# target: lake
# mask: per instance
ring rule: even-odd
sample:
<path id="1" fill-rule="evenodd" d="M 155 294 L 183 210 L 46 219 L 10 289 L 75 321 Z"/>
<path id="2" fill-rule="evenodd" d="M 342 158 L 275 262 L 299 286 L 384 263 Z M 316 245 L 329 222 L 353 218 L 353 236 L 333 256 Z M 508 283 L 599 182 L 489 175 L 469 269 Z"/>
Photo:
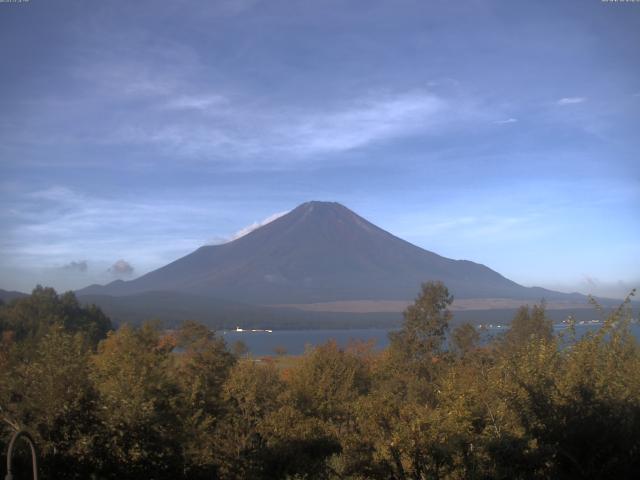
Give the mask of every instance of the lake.
<path id="1" fill-rule="evenodd" d="M 381 349 L 386 348 L 389 343 L 388 334 L 395 329 L 324 329 L 322 330 L 276 330 L 272 332 L 253 332 L 219 331 L 229 346 L 239 340 L 245 343 L 252 355 L 257 356 L 274 355 L 276 348 L 284 348 L 287 354 L 296 355 L 304 353 L 306 347 L 319 345 L 333 339 L 341 346 L 345 346 L 352 341 L 373 341 L 376 348 Z M 509 329 L 503 326 L 493 326 L 485 328 L 483 336 L 489 338 L 503 333 Z M 597 329 L 601 325 L 577 325 L 576 330 L 579 337 L 589 331 Z M 640 324 L 634 323 L 631 328 L 635 337 L 640 340 Z M 553 326 L 556 332 L 560 332 L 566 329 L 566 325 L 558 324 Z"/>

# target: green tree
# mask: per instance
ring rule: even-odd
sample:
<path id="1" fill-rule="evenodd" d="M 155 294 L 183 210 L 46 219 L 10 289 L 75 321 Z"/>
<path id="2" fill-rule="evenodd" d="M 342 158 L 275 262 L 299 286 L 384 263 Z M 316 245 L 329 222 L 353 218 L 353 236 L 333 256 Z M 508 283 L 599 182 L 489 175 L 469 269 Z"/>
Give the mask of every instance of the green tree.
<path id="1" fill-rule="evenodd" d="M 551 320 L 546 315 L 546 307 L 543 301 L 538 305 L 534 305 L 531 309 L 528 305 L 520 307 L 513 318 L 509 331 L 505 335 L 505 340 L 508 345 L 515 347 L 526 345 L 530 342 L 537 340 L 550 341 L 553 337 L 553 325 Z"/>
<path id="2" fill-rule="evenodd" d="M 448 308 L 454 300 L 444 283 L 431 281 L 423 284 L 419 295 L 413 303 L 403 312 L 404 320 L 401 331 L 391 334 L 391 348 L 397 352 L 402 352 L 402 356 L 411 361 L 413 360 L 422 361 L 440 353 L 443 345 L 452 315 Z"/>
<path id="3" fill-rule="evenodd" d="M 313 349 L 301 358 L 299 362 L 290 373 L 288 384 L 288 392 L 292 404 L 305 415 L 315 417 L 339 427 L 351 416 L 349 405 L 360 396 L 368 392 L 370 384 L 369 366 L 361 356 L 340 348 L 335 341 L 330 341 Z"/>
<path id="4" fill-rule="evenodd" d="M 281 405 L 280 397 L 285 387 L 273 364 L 259 364 L 250 360 L 240 362 L 234 366 L 223 388 L 223 395 L 227 408 L 227 414 L 217 428 L 216 461 L 220 466 L 220 477 L 225 478 L 273 478 L 273 460 L 268 453 L 269 447 L 268 442 L 272 432 L 264 428 L 265 419 L 279 409 Z"/>
<path id="5" fill-rule="evenodd" d="M 480 335 L 476 329 L 470 323 L 466 323 L 459 326 L 452 331 L 451 340 L 454 351 L 461 356 L 465 356 L 474 350 L 477 346 L 480 340 Z"/>
<path id="6" fill-rule="evenodd" d="M 359 445 L 357 441 L 355 405 L 358 399 L 366 395 L 370 388 L 370 346 L 355 345 L 351 348 L 342 349 L 333 340 L 308 351 L 286 375 L 286 389 L 282 397 L 282 407 L 267 418 L 263 430 L 267 436 L 270 455 L 281 460 L 272 464 L 272 473 L 300 474 L 304 478 L 328 478 L 333 474 L 347 475 L 353 471 L 355 452 Z M 348 450 L 346 456 L 337 455 Z"/>
<path id="7" fill-rule="evenodd" d="M 59 296 L 53 288 L 37 286 L 30 296 L 14 300 L 0 309 L 0 328 L 4 331 L 13 331 L 18 341 L 29 338 L 38 338 L 46 334 L 49 328 L 55 325 L 62 326 L 67 332 L 82 332 L 93 346 L 97 345 L 98 341 L 106 337 L 107 332 L 112 329 L 111 321 L 96 305 L 81 306 L 73 292 L 67 292 Z"/>
<path id="8" fill-rule="evenodd" d="M 178 422 L 181 427 L 180 444 L 185 462 L 184 473 L 191 478 L 205 477 L 210 478 L 215 469 L 216 451 L 216 430 L 226 414 L 226 407 L 223 390 L 236 359 L 228 350 L 226 343 L 206 326 L 190 321 L 182 324 L 175 334 L 174 340 L 180 352 L 172 355 L 172 377 L 179 390 L 179 394 L 176 399 Z"/>
<path id="9" fill-rule="evenodd" d="M 35 437 L 41 458 L 42 471 L 46 472 L 46 478 L 87 478 L 93 471 L 93 438 L 97 427 L 95 393 L 89 380 L 88 343 L 81 333 L 70 334 L 59 326 L 50 328 L 46 334 L 37 340 L 11 347 L 11 358 L 0 370 L 0 410 L 5 420 L 1 428 L 11 424 L 14 428 L 27 428 Z M 13 432 L 5 431 L 6 436 Z"/>
<path id="10" fill-rule="evenodd" d="M 585 335 L 568 348 L 560 349 L 542 339 L 532 339 L 512 366 L 515 382 L 518 388 L 514 390 L 513 405 L 521 420 L 525 433 L 537 446 L 537 453 L 544 478 L 635 478 L 640 470 L 640 373 L 640 346 L 630 330 L 632 316 L 628 298 L 622 306 L 611 313 L 600 330 Z"/>
<path id="11" fill-rule="evenodd" d="M 233 343 L 232 348 L 233 353 L 237 358 L 243 357 L 248 354 L 249 350 L 246 344 L 246 343 L 241 340 L 238 340 Z"/>
<path id="12" fill-rule="evenodd" d="M 103 475 L 113 478 L 172 478 L 183 471 L 177 410 L 175 403 L 180 391 L 169 374 L 173 343 L 162 337 L 159 330 L 151 323 L 138 328 L 125 326 L 110 334 L 100 345 L 91 365 L 91 376 L 97 393 L 100 406 L 98 413 L 102 436 L 97 440 L 100 448 L 96 450 L 97 456 L 96 461 Z"/>

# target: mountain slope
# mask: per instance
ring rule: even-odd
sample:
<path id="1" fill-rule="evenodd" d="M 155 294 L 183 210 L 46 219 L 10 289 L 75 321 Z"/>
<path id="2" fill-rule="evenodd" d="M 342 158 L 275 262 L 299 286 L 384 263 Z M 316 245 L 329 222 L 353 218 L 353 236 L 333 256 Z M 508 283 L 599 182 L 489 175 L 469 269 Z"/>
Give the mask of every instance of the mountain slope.
<path id="1" fill-rule="evenodd" d="M 92 295 L 77 296 L 83 304 L 96 304 L 107 314 L 116 325 L 128 324 L 138 324 L 151 319 L 161 321 L 165 328 L 174 328 L 186 320 L 198 321 L 216 329 L 234 329 L 238 326 L 245 328 L 293 329 L 355 328 L 387 327 L 400 325 L 401 316 L 399 312 L 373 312 L 366 313 L 344 312 L 306 312 L 291 308 L 277 308 L 223 301 L 213 298 L 175 292 L 146 292 L 137 294 L 124 296 Z"/>
<path id="2" fill-rule="evenodd" d="M 0 290 L 0 301 L 7 303 L 15 299 L 22 298 L 28 296 L 28 294 L 16 291 L 9 291 L 1 289 Z"/>
<path id="3" fill-rule="evenodd" d="M 82 290 L 78 294 L 128 295 L 151 291 L 172 291 L 212 297 L 244 303 L 273 304 L 305 303 L 360 299 L 408 300 L 415 296 L 421 283 L 428 280 L 443 280 L 457 298 L 516 298 L 520 299 L 567 298 L 571 296 L 537 288 L 525 288 L 483 265 L 465 260 L 451 260 L 411 244 L 379 228 L 338 203 L 309 202 L 299 206 L 289 213 L 245 236 L 223 245 L 205 246 L 188 255 L 132 281 L 117 281 L 103 287 L 93 285 Z"/>

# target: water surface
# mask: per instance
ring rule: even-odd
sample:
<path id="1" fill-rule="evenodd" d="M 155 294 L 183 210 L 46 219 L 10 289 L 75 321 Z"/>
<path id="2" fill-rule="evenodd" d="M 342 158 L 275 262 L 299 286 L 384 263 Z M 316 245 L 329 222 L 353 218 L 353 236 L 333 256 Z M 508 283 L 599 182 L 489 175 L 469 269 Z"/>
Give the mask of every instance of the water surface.
<path id="1" fill-rule="evenodd" d="M 311 330 L 275 330 L 271 332 L 247 332 L 223 331 L 219 332 L 231 347 L 235 341 L 242 341 L 248 348 L 250 353 L 255 356 L 274 355 L 277 348 L 283 348 L 287 354 L 296 355 L 304 353 L 305 349 L 325 343 L 330 340 L 336 341 L 343 348 L 353 341 L 374 341 L 375 348 L 382 349 L 389 345 L 388 333 L 396 329 L 369 328 L 371 329 L 333 329 Z M 507 331 L 509 327 L 492 325 L 484 330 L 482 335 L 485 340 L 498 336 Z M 576 332 L 579 337 L 590 331 L 598 329 L 601 325 L 576 325 Z M 640 340 L 640 324 L 632 324 L 632 331 L 635 337 Z M 563 324 L 556 324 L 553 329 L 558 333 L 565 331 L 567 326 Z"/>

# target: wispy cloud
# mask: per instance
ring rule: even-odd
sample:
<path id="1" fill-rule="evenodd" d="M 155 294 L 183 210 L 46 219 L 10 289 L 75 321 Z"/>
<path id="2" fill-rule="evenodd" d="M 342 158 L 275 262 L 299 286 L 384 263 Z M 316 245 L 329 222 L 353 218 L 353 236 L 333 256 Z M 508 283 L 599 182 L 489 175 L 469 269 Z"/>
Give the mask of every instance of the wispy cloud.
<path id="1" fill-rule="evenodd" d="M 82 198 L 76 193 L 68 188 L 63 186 L 55 185 L 41 190 L 37 190 L 27 193 L 26 196 L 33 199 L 46 201 L 56 203 L 62 203 L 67 204 L 77 202 Z"/>
<path id="2" fill-rule="evenodd" d="M 502 217 L 493 215 L 481 215 L 477 216 L 465 216 L 441 221 L 431 222 L 424 222 L 419 228 L 420 235 L 431 236 L 442 235 L 455 232 L 455 235 L 471 239 L 486 238 L 493 238 L 506 235 L 511 236 L 514 234 L 514 229 L 531 223 L 532 217 L 528 216 L 506 216 Z"/>
<path id="3" fill-rule="evenodd" d="M 335 151 L 346 151 L 372 143 L 422 132 L 427 133 L 452 121 L 452 107 L 446 99 L 427 93 L 406 93 L 400 95 L 390 96 L 374 99 L 364 99 L 337 111 L 317 113 L 307 116 L 303 115 L 283 127 L 287 129 L 280 132 L 282 136 L 281 148 L 294 150 L 301 153 L 310 154 Z"/>
<path id="4" fill-rule="evenodd" d="M 228 241 L 232 241 L 242 237 L 263 226 L 268 224 L 290 212 L 288 211 L 282 211 L 269 216 L 263 220 L 259 222 L 255 222 L 239 230 L 231 236 Z"/>
<path id="5" fill-rule="evenodd" d="M 266 162 L 276 166 L 315 160 L 321 155 L 345 152 L 391 141 L 396 139 L 420 135 L 438 135 L 483 118 L 486 114 L 471 101 L 424 92 L 405 92 L 395 94 L 367 95 L 357 99 L 339 103 L 330 108 L 268 107 L 257 109 L 248 99 L 232 102 L 226 97 L 216 94 L 178 97 L 165 101 L 164 106 L 188 114 L 192 112 L 198 116 L 164 118 L 161 122 L 121 125 L 112 139 L 113 143 L 154 145 L 168 155 L 204 161 L 232 159 L 235 166 L 248 162 L 253 165 L 262 165 Z"/>
<path id="6" fill-rule="evenodd" d="M 275 169 L 326 161 L 328 156 L 389 143 L 398 139 L 443 135 L 451 131 L 462 130 L 474 122 L 489 123 L 496 115 L 488 105 L 463 89 L 459 82 L 453 80 L 409 84 L 401 87 L 373 87 L 369 90 L 352 89 L 330 94 L 325 98 L 303 97 L 293 92 L 280 101 L 265 92 L 263 86 L 246 88 L 237 85 L 220 75 L 218 66 L 191 44 L 174 42 L 167 37 L 156 38 L 144 33 L 123 33 L 119 35 L 105 34 L 97 44 L 90 44 L 78 54 L 69 70 L 69 77 L 77 88 L 77 95 L 58 95 L 44 99 L 54 101 L 34 107 L 35 128 L 16 128 L 6 136 L 7 141 L 40 146 L 56 145 L 95 147 L 99 149 L 120 148 L 145 152 L 145 161 L 154 164 L 179 161 L 203 162 L 233 169 Z M 229 2 L 221 9 L 226 12 L 232 5 L 240 11 L 251 10 L 254 1 Z M 132 153 L 127 153 L 126 166 L 136 162 Z M 50 163 L 70 161 L 61 157 L 45 161 Z M 110 158 L 111 165 L 126 164 Z M 65 119 L 65 127 L 60 122 L 61 114 Z"/>
<path id="7" fill-rule="evenodd" d="M 63 270 L 78 272 L 84 273 L 87 272 L 88 267 L 88 263 L 87 260 L 83 260 L 79 261 L 72 261 L 62 267 Z"/>
<path id="8" fill-rule="evenodd" d="M 113 106 L 113 101 L 132 101 L 136 102 L 175 94 L 185 88 L 202 65 L 192 46 L 174 42 L 166 38 L 151 38 L 147 35 L 139 33 L 122 33 L 116 34 L 106 33 L 97 44 L 88 45 L 78 56 L 70 71 L 72 78 L 77 81 L 87 95 L 99 94 Z"/>
<path id="9" fill-rule="evenodd" d="M 518 121 L 518 119 L 512 117 L 504 119 L 495 121 L 492 123 L 499 124 L 508 124 L 517 123 Z"/>
<path id="10" fill-rule="evenodd" d="M 193 199 L 159 198 L 132 199 L 91 196 L 60 186 L 15 195 L 8 208 L 0 210 L 0 219 L 6 227 L 0 240 L 0 264 L 15 265 L 32 268 L 48 268 L 60 270 L 60 265 L 66 265 L 65 270 L 79 271 L 84 268 L 83 261 L 76 260 L 78 254 L 92 257 L 92 265 L 104 271 L 112 264 L 114 255 L 126 255 L 134 258 L 143 271 L 176 258 L 206 243 L 205 239 L 216 233 L 211 231 L 208 222 L 212 218 L 222 218 L 224 209 L 208 203 L 199 207 L 193 204 Z M 108 232 L 121 232 L 115 236 Z"/>
<path id="11" fill-rule="evenodd" d="M 228 99 L 221 95 L 209 94 L 211 95 L 184 95 L 171 99 L 165 104 L 165 108 L 179 110 L 194 110 L 205 111 L 215 106 L 219 106 L 228 103 Z"/>
<path id="12" fill-rule="evenodd" d="M 195 161 L 233 168 L 278 168 L 326 160 L 326 155 L 347 152 L 414 136 L 437 135 L 464 128 L 473 122 L 493 117 L 479 99 L 462 95 L 458 86 L 365 91 L 309 101 L 290 99 L 281 103 L 271 102 L 268 96 L 249 90 L 238 90 L 217 77 L 211 67 L 189 47 L 165 41 L 155 45 L 136 36 L 115 39 L 113 50 L 88 50 L 72 70 L 71 78 L 79 85 L 79 96 L 56 96 L 54 102 L 39 106 L 37 128 L 20 128 L 5 137 L 8 141 L 34 145 L 80 145 L 107 148 L 131 147 L 148 152 L 147 161 L 158 164 L 167 161 Z M 75 128 L 61 128 L 59 120 L 61 113 Z M 49 163 L 69 161 L 46 159 Z M 137 53 L 131 53 L 131 43 Z"/>
<path id="13" fill-rule="evenodd" d="M 562 106 L 577 104 L 583 103 L 587 100 L 586 97 L 564 97 L 558 100 L 557 100 L 556 104 Z"/>

